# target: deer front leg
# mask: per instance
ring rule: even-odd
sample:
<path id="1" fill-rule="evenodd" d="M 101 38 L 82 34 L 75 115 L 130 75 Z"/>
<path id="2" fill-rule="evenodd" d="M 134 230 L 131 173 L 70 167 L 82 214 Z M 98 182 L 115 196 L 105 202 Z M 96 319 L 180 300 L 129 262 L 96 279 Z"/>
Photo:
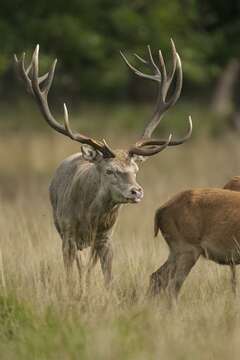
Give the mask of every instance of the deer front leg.
<path id="1" fill-rule="evenodd" d="M 106 239 L 106 241 L 102 242 L 101 240 L 101 244 L 98 246 L 97 251 L 98 256 L 100 260 L 102 270 L 106 287 L 108 287 L 112 279 L 112 266 L 113 254 L 112 245 L 110 241 L 110 239 Z"/>
<path id="2" fill-rule="evenodd" d="M 76 259 L 77 249 L 76 245 L 72 240 L 68 239 L 64 239 L 62 244 L 62 248 L 63 258 L 65 268 L 67 276 L 67 280 L 71 280 L 72 278 L 73 268 L 74 260 Z"/>

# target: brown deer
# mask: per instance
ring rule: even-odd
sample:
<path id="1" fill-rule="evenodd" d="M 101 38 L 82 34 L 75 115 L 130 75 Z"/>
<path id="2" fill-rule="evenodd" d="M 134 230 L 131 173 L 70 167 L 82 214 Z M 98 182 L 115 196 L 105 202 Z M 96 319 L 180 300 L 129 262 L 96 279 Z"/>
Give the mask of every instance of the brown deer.
<path id="1" fill-rule="evenodd" d="M 232 288 L 234 293 L 236 293 L 236 265 L 240 264 L 240 226 L 239 222 L 240 200 L 240 177 L 236 176 L 225 184 L 223 189 L 217 188 L 195 189 L 183 191 L 175 196 L 157 210 L 155 214 L 154 227 L 154 233 L 156 237 L 160 230 L 170 249 L 170 253 L 166 262 L 155 272 L 151 275 L 149 292 L 152 294 L 156 294 L 163 290 L 168 292 L 168 294 L 176 298 L 186 278 L 200 256 L 202 256 L 219 264 L 224 265 L 229 265 L 232 273 Z"/>
<path id="2" fill-rule="evenodd" d="M 236 191 L 240 191 L 240 176 L 235 176 L 229 180 L 224 186 L 224 187 L 222 188 L 231 190 Z"/>
<path id="3" fill-rule="evenodd" d="M 112 257 L 113 257 L 111 242 L 112 229 L 116 221 L 121 204 L 128 203 L 138 203 L 143 197 L 143 190 L 136 180 L 136 174 L 138 170 L 138 160 L 157 154 L 168 147 L 182 144 L 190 138 L 192 131 L 192 122 L 189 116 L 189 128 L 186 136 L 178 140 L 172 140 L 170 135 L 168 139 L 163 140 L 152 138 L 152 134 L 157 127 L 164 113 L 175 104 L 180 95 L 182 84 L 182 70 L 180 58 L 172 41 L 173 66 L 170 74 L 167 73 L 161 51 L 159 51 L 159 65 L 154 61 L 150 47 L 148 47 L 148 60 L 143 59 L 136 55 L 137 59 L 152 69 L 152 74 L 146 74 L 131 65 L 123 53 L 121 55 L 127 64 L 138 76 L 158 82 L 158 94 L 156 106 L 154 113 L 144 130 L 142 137 L 135 144 L 127 150 L 112 150 L 105 140 L 99 141 L 82 134 L 73 132 L 70 127 L 67 107 L 64 103 L 64 125 L 60 124 L 53 116 L 48 104 L 48 95 L 54 76 L 56 59 L 47 75 L 39 76 L 39 45 L 35 50 L 30 65 L 25 68 L 25 54 L 19 59 L 15 56 L 15 65 L 18 75 L 34 98 L 46 122 L 56 131 L 82 144 L 81 151 L 65 159 L 56 170 L 50 185 L 50 196 L 55 226 L 62 240 L 63 259 L 68 274 L 71 274 L 75 259 L 81 276 L 81 261 L 77 251 L 91 247 L 91 260 L 89 264 L 89 269 L 93 267 L 99 258 L 106 284 L 111 280 Z M 167 96 L 173 81 L 175 85 L 171 95 Z"/>

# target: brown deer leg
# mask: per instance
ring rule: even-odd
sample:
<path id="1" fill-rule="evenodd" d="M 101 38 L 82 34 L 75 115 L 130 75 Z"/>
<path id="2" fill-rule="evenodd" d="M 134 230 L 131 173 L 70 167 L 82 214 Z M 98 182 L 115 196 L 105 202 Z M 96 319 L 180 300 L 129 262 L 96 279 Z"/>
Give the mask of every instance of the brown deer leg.
<path id="1" fill-rule="evenodd" d="M 175 259 L 175 270 L 172 278 L 169 283 L 168 292 L 170 296 L 175 298 L 176 299 L 183 284 L 186 278 L 197 261 L 201 253 L 200 249 L 199 251 L 189 251 L 184 253 L 178 254 L 176 254 Z"/>
<path id="2" fill-rule="evenodd" d="M 234 294 L 235 296 L 236 294 L 236 288 L 237 284 L 236 273 L 236 266 L 235 264 L 231 264 L 230 266 L 231 274 L 231 280 L 232 290 Z"/>
<path id="3" fill-rule="evenodd" d="M 154 296 L 159 294 L 161 291 L 166 289 L 169 283 L 171 275 L 174 269 L 174 257 L 170 255 L 167 261 L 156 271 L 151 275 L 150 279 L 150 283 L 148 293 L 150 296 Z"/>
<path id="4" fill-rule="evenodd" d="M 112 246 L 109 240 L 108 242 L 104 242 L 97 250 L 97 253 L 99 257 L 103 274 L 105 282 L 106 287 L 108 287 L 112 279 L 112 265 L 113 253 Z"/>

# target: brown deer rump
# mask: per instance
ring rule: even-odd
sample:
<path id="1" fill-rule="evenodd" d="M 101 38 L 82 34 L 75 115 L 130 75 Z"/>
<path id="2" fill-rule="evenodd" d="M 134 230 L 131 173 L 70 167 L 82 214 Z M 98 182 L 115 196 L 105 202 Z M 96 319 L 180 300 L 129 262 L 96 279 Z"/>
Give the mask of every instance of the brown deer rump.
<path id="1" fill-rule="evenodd" d="M 178 194 L 157 210 L 154 223 L 155 235 L 160 230 L 170 249 L 174 247 L 178 251 L 177 249 L 186 249 L 187 252 L 192 247 L 198 247 L 204 257 L 223 265 L 236 264 L 240 264 L 240 193 L 218 188 L 204 189 L 188 190 Z"/>

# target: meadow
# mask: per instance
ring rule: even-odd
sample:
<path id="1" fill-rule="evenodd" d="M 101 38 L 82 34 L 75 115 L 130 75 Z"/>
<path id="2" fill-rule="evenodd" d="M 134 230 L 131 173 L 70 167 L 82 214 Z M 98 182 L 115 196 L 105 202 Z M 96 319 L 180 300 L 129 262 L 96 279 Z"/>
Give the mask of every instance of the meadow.
<path id="1" fill-rule="evenodd" d="M 79 283 L 76 270 L 71 286 L 66 282 L 61 253 L 61 242 L 54 228 L 48 196 L 48 185 L 52 174 L 61 160 L 79 150 L 79 145 L 51 131 L 37 115 L 29 120 L 28 110 L 23 106 L 14 114 L 6 111 L 1 114 L 0 125 L 0 335 L 0 360 L 49 360 L 53 359 L 68 360 L 88 359 L 111 360 L 119 359 L 144 360 L 167 359 L 192 360 L 239 359 L 240 343 L 240 308 L 239 293 L 234 298 L 231 289 L 229 268 L 201 259 L 194 268 L 184 284 L 177 305 L 170 308 L 164 295 L 153 301 L 146 297 L 150 274 L 158 268 L 167 257 L 168 249 L 161 236 L 153 238 L 153 216 L 156 208 L 178 191 L 191 187 L 222 186 L 231 176 L 239 174 L 240 143 L 238 134 L 225 133 L 217 137 L 213 137 L 203 130 L 185 145 L 167 150 L 145 162 L 141 167 L 138 178 L 145 191 L 145 197 L 140 204 L 123 206 L 113 237 L 114 255 L 114 279 L 111 289 L 105 290 L 99 263 L 94 270 L 90 286 L 86 289 L 83 283 Z M 96 108 L 73 119 L 74 127 L 107 138 L 116 147 L 129 145 L 141 130 L 143 114 L 148 110 L 135 109 L 134 127 L 118 125 L 121 119 L 127 119 L 133 109 L 126 107 L 120 112 L 100 111 Z M 171 129 L 177 116 L 177 123 L 184 123 L 186 111 L 175 112 L 171 121 L 164 120 L 163 125 Z M 209 119 L 198 110 L 193 110 L 197 128 Z M 87 250 L 82 254 L 86 263 L 89 254 Z"/>

